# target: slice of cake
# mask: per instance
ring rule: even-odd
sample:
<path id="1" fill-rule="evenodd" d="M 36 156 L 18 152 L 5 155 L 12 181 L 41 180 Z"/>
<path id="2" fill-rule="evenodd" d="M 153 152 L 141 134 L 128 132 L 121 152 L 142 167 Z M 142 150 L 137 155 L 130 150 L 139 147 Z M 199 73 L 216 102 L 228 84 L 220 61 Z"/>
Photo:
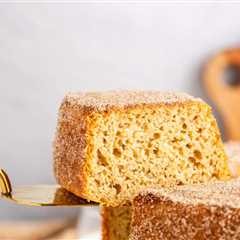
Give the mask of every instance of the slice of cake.
<path id="1" fill-rule="evenodd" d="M 119 206 L 131 201 L 136 194 L 143 188 L 154 186 L 173 186 L 179 184 L 206 182 L 212 179 L 223 179 L 228 178 L 229 174 L 226 157 L 218 128 L 209 106 L 201 100 L 182 93 L 141 92 L 125 91 L 112 91 L 108 92 L 73 93 L 66 96 L 60 108 L 58 124 L 54 147 L 54 166 L 56 178 L 60 185 L 79 196 L 108 206 Z"/>
<path id="2" fill-rule="evenodd" d="M 130 225 L 132 213 L 132 207 L 130 204 L 129 206 L 111 207 L 107 207 L 101 206 L 102 217 L 101 215 L 102 221 L 102 240 L 128 240 L 130 232 Z M 229 166 L 230 166 L 232 177 L 240 176 L 240 142 L 226 142 L 224 145 L 227 153 Z"/>
<path id="3" fill-rule="evenodd" d="M 147 190 L 138 195 L 134 200 L 133 205 L 133 214 L 131 228 L 130 240 L 157 240 L 161 239 L 168 240 L 176 239 L 183 240 L 214 240 L 218 239 L 229 240 L 235 240 L 240 239 L 240 179 L 224 182 L 187 186 L 179 186 L 174 190 L 170 191 L 165 189 L 159 189 Z"/>

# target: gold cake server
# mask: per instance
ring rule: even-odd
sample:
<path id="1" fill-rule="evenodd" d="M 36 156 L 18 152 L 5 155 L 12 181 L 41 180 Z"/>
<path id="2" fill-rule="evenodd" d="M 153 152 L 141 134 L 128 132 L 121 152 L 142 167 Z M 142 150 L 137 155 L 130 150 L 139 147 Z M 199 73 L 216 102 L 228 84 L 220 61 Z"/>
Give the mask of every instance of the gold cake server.
<path id="1" fill-rule="evenodd" d="M 0 196 L 4 199 L 12 201 L 16 203 L 31 206 L 64 206 L 68 207 L 77 206 L 77 207 L 82 206 L 90 206 L 99 205 L 97 203 L 80 198 L 63 188 L 58 185 L 32 185 L 26 186 L 12 187 L 10 180 L 6 172 L 2 169 L 0 169 Z"/>

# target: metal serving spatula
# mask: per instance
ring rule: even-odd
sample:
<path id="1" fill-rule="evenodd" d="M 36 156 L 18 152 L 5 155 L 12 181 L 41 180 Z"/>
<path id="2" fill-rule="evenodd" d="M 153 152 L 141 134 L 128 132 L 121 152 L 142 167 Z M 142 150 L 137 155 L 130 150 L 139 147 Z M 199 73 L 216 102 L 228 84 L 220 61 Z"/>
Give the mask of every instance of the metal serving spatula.
<path id="1" fill-rule="evenodd" d="M 31 206 L 64 206 L 68 207 L 77 206 L 77 207 L 82 206 L 90 206 L 99 205 L 97 203 L 83 199 L 74 195 L 58 185 L 34 185 L 28 186 L 12 187 L 10 180 L 6 172 L 2 169 L 0 169 L 0 196 L 4 199 L 12 201 L 16 203 Z"/>

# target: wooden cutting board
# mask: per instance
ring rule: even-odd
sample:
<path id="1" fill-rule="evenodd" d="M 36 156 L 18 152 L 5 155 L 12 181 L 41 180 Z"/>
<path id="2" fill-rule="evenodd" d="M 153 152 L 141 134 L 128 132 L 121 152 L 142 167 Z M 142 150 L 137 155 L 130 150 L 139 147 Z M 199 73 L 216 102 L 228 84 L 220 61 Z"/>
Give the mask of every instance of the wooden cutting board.
<path id="1" fill-rule="evenodd" d="M 235 49 L 231 49 L 225 50 L 212 57 L 209 62 L 205 66 L 203 78 L 204 86 L 209 96 L 216 106 L 218 111 L 221 115 L 224 124 L 225 136 L 227 140 L 240 140 L 240 48 Z M 230 73 L 232 72 L 236 79 L 227 79 L 232 81 L 226 81 L 226 72 Z M 230 72 L 231 68 L 233 70 Z"/>

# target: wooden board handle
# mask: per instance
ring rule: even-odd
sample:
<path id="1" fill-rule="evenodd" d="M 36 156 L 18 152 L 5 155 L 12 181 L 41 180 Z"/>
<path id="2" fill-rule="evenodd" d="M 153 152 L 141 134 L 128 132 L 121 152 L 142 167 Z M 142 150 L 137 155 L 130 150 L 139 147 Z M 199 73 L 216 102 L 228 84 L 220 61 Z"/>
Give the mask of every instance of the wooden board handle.
<path id="1" fill-rule="evenodd" d="M 219 53 L 212 58 L 207 64 L 204 70 L 203 79 L 204 85 L 207 92 L 212 101 L 214 102 L 223 119 L 225 130 L 225 135 L 228 140 L 240 140 L 240 84 L 232 85 L 226 82 L 223 77 L 225 72 L 229 67 L 233 67 L 240 71 L 240 49 L 233 49 L 225 50 Z"/>

